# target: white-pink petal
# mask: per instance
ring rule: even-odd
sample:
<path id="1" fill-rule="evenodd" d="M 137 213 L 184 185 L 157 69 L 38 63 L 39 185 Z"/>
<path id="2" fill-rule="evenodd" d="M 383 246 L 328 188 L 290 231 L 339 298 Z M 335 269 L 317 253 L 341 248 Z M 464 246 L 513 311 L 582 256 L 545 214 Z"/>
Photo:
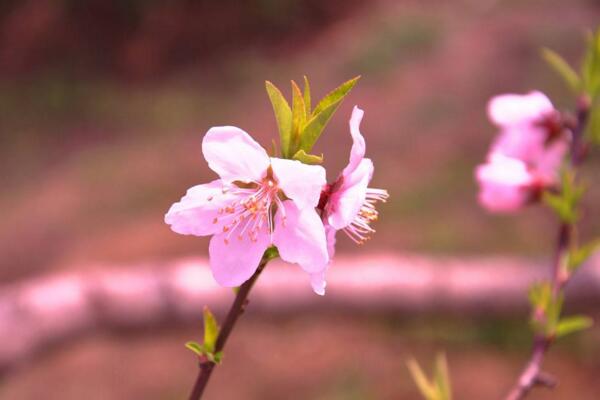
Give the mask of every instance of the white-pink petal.
<path id="1" fill-rule="evenodd" d="M 308 165 L 295 160 L 271 158 L 271 164 L 274 176 L 276 178 L 278 185 L 287 197 L 293 200 L 299 208 L 315 208 L 318 204 L 322 189 L 326 184 L 326 174 L 323 167 L 314 165 Z"/>
<path id="2" fill-rule="evenodd" d="M 200 236 L 211 235 L 219 232 L 223 229 L 223 224 L 215 220 L 219 215 L 218 211 L 234 200 L 235 197 L 227 193 L 223 193 L 223 184 L 221 180 L 216 180 L 206 184 L 198 185 L 189 189 L 179 202 L 175 203 L 171 206 L 164 219 L 174 232 L 181 234 Z"/>
<path id="3" fill-rule="evenodd" d="M 480 204 L 491 212 L 511 212 L 517 210 L 526 204 L 530 197 L 532 187 L 535 183 L 535 177 L 527 170 L 527 166 L 522 161 L 505 156 L 502 154 L 494 153 L 489 158 L 488 163 L 479 166 L 476 171 L 476 177 L 480 185 L 479 200 Z"/>
<path id="4" fill-rule="evenodd" d="M 345 175 L 349 174 L 356 169 L 364 157 L 366 150 L 365 140 L 360 131 L 360 124 L 364 115 L 364 111 L 356 106 L 353 109 L 353 110 L 349 124 L 351 134 L 353 142 L 350 153 L 348 165 L 344 168 L 343 173 Z"/>
<path id="5" fill-rule="evenodd" d="M 491 121 L 500 126 L 516 125 L 524 123 L 530 123 L 547 115 L 553 112 L 554 108 L 551 102 L 546 95 L 538 91 L 533 91 L 525 95 L 513 94 L 505 94 L 493 97 L 488 104 L 488 115 Z"/>
<path id="6" fill-rule="evenodd" d="M 221 179 L 227 182 L 240 181 L 244 182 L 259 181 L 265 176 L 270 163 L 268 154 L 251 136 L 244 131 L 236 127 L 228 126 L 222 127 L 213 127 L 207 132 L 203 140 L 202 147 L 203 154 L 208 163 L 209 167 L 219 175 Z"/>
<path id="7" fill-rule="evenodd" d="M 230 287 L 235 287 L 240 285 L 249 279 L 255 272 L 265 251 L 270 245 L 270 235 L 266 230 L 262 230 L 256 237 L 256 240 L 252 240 L 245 234 L 242 239 L 238 238 L 240 228 L 236 228 L 234 231 L 215 235 L 211 238 L 209 246 L 210 265 L 214 278 L 221 286 Z"/>
<path id="8" fill-rule="evenodd" d="M 342 229 L 350 224 L 354 219 L 365 201 L 368 185 L 372 177 L 374 169 L 372 160 L 365 158 L 359 164 L 350 174 L 343 176 L 342 186 L 332 194 L 327 206 L 327 222 L 336 229 Z"/>
<path id="9" fill-rule="evenodd" d="M 326 283 L 326 269 L 320 272 L 310 274 L 310 282 L 314 292 L 319 295 L 323 296 L 325 295 Z"/>
<path id="10" fill-rule="evenodd" d="M 304 271 L 311 273 L 316 273 L 321 271 L 325 268 L 329 261 L 325 231 L 322 221 L 313 207 L 301 209 L 292 201 L 288 200 L 283 202 L 283 209 L 279 209 L 276 214 L 275 223 L 275 228 L 273 234 L 273 244 L 277 246 L 281 259 L 287 262 L 299 264 Z"/>

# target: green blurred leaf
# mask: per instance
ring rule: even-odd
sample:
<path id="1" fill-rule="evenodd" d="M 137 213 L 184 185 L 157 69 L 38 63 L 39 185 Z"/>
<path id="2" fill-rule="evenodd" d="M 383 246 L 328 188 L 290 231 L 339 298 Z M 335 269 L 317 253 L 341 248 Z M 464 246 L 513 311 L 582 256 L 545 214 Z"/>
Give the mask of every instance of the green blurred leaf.
<path id="1" fill-rule="evenodd" d="M 436 400 L 436 392 L 435 385 L 428 379 L 418 363 L 415 359 L 411 359 L 407 361 L 407 366 L 414 381 L 423 397 L 428 400 Z"/>
<path id="2" fill-rule="evenodd" d="M 542 48 L 542 56 L 547 63 L 562 77 L 565 82 L 569 87 L 576 95 L 580 94 L 582 87 L 581 81 L 578 75 L 562 57 L 554 51 L 547 48 Z"/>
<path id="3" fill-rule="evenodd" d="M 585 137 L 589 139 L 596 144 L 600 144 L 600 96 L 597 96 L 596 100 L 592 102 L 585 131 Z"/>
<path id="4" fill-rule="evenodd" d="M 306 110 L 302 93 L 296 82 L 292 80 L 291 82 L 292 90 L 292 138 L 289 150 L 289 154 L 293 154 L 295 153 L 300 141 L 300 134 L 306 122 L 307 118 Z"/>
<path id="5" fill-rule="evenodd" d="M 267 92 L 273 108 L 277 123 L 280 137 L 281 149 L 283 157 L 289 157 L 292 132 L 292 111 L 288 103 L 279 89 L 275 85 L 268 81 L 265 82 Z"/>
<path id="6" fill-rule="evenodd" d="M 327 94 L 317 105 L 314 110 L 312 115 L 315 116 L 322 112 L 333 104 L 337 104 L 348 94 L 358 81 L 360 79 L 360 75 L 345 82 L 338 87 Z"/>
<path id="7" fill-rule="evenodd" d="M 582 74 L 583 84 L 585 92 L 589 94 L 593 100 L 597 97 L 600 89 L 600 28 L 596 33 L 590 32 L 587 38 L 587 48 L 582 67 Z"/>
<path id="8" fill-rule="evenodd" d="M 427 400 L 452 400 L 450 377 L 446 358 L 444 354 L 440 353 L 436 357 L 432 381 L 426 375 L 416 360 L 412 359 L 407 361 L 407 366 L 414 381 L 423 397 Z"/>
<path id="9" fill-rule="evenodd" d="M 300 161 L 306 164 L 313 165 L 315 165 L 322 164 L 323 160 L 323 155 L 319 156 L 311 154 L 307 154 L 304 150 L 299 150 L 293 157 L 293 159 Z"/>
<path id="10" fill-rule="evenodd" d="M 568 271 L 572 272 L 576 270 L 596 251 L 600 248 L 600 238 L 584 245 L 570 250 L 568 257 Z"/>
<path id="11" fill-rule="evenodd" d="M 450 379 L 448 366 L 446 357 L 444 353 L 439 353 L 436 358 L 435 369 L 434 377 L 435 375 L 435 384 L 438 390 L 440 400 L 452 400 L 451 387 L 451 383 Z"/>
<path id="12" fill-rule="evenodd" d="M 203 346 L 205 350 L 209 353 L 213 353 L 215 349 L 216 342 L 219 334 L 220 329 L 214 316 L 206 305 L 204 308 L 204 341 Z"/>
<path id="13" fill-rule="evenodd" d="M 565 336 L 569 334 L 590 328 L 593 324 L 593 320 L 587 316 L 577 315 L 563 318 L 556 326 L 555 334 L 557 338 Z"/>
<path id="14" fill-rule="evenodd" d="M 311 95 L 309 82 L 307 76 L 304 76 L 304 90 L 303 97 L 304 95 L 305 113 L 308 116 L 312 115 L 311 114 L 311 106 L 312 108 L 311 101 Z"/>

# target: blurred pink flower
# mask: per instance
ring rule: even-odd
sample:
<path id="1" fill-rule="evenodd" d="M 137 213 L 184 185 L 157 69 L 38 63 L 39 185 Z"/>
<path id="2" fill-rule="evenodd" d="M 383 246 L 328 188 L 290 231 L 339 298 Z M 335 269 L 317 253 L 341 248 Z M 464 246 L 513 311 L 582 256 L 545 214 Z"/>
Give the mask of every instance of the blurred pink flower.
<path id="1" fill-rule="evenodd" d="M 360 123 L 364 114 L 363 110 L 355 106 L 349 123 L 350 131 L 353 141 L 348 164 L 333 184 L 327 186 L 323 192 L 319 206 L 323 211 L 323 221 L 325 225 L 329 255 L 331 260 L 335 251 L 335 235 L 338 230 L 342 230 L 355 242 L 362 245 L 375 231 L 369 224 L 378 219 L 378 213 L 375 207 L 377 201 L 386 201 L 389 193 L 383 189 L 368 188 L 375 167 L 370 159 L 364 158 L 366 147 L 364 138 L 360 132 Z M 315 292 L 324 292 L 325 286 L 325 270 L 311 276 L 311 283 Z"/>
<path id="2" fill-rule="evenodd" d="M 174 203 L 165 216 L 165 221 L 176 233 L 200 236 L 213 235 L 209 244 L 210 266 L 216 281 L 221 285 L 230 287 L 239 286 L 253 275 L 266 249 L 272 245 L 277 246 L 280 256 L 285 261 L 298 264 L 307 272 L 313 274 L 322 271 L 329 261 L 326 244 L 325 229 L 315 209 L 319 201 L 321 191 L 326 182 L 323 167 L 307 165 L 297 161 L 269 157 L 264 149 L 245 132 L 239 128 L 227 126 L 211 128 L 204 137 L 202 145 L 203 154 L 211 169 L 222 178 L 190 188 L 180 202 Z"/>
<path id="3" fill-rule="evenodd" d="M 534 91 L 525 95 L 507 94 L 493 97 L 488 105 L 488 116 L 500 129 L 500 133 L 492 146 L 486 163 L 477 167 L 476 178 L 480 186 L 479 203 L 491 212 L 513 212 L 527 204 L 537 200 L 543 189 L 557 185 L 561 163 L 568 149 L 568 141 L 563 129 L 559 113 L 554 108 L 549 99 L 540 92 Z"/>

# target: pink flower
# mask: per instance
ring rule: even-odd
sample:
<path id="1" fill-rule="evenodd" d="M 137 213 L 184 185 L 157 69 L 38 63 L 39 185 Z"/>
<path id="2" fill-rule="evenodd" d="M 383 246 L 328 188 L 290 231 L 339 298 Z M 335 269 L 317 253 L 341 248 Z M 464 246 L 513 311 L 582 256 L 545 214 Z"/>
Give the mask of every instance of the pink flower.
<path id="1" fill-rule="evenodd" d="M 217 282 L 221 285 L 231 287 L 239 286 L 253 275 L 266 249 L 272 245 L 277 246 L 281 258 L 286 261 L 299 264 L 305 271 L 312 274 L 322 271 L 329 261 L 324 227 L 315 209 L 318 204 L 322 188 L 326 183 L 323 167 L 307 165 L 297 161 L 269 157 L 264 149 L 245 132 L 239 128 L 227 126 L 211 128 L 203 139 L 202 150 L 210 168 L 222 178 L 190 188 L 180 202 L 174 203 L 165 216 L 165 221 L 176 233 L 200 236 L 213 235 L 209 244 L 210 267 Z"/>
<path id="2" fill-rule="evenodd" d="M 480 186 L 479 203 L 491 212 L 513 212 L 527 204 L 536 201 L 543 190 L 557 184 L 559 177 L 559 170 L 563 159 L 568 149 L 568 142 L 563 129 L 559 114 L 545 95 L 539 92 L 532 92 L 525 95 L 507 94 L 494 97 L 488 104 L 488 113 L 490 120 L 500 128 L 500 134 L 493 144 L 486 163 L 476 168 L 476 178 Z"/>
<path id="3" fill-rule="evenodd" d="M 376 231 L 369 225 L 378 219 L 378 213 L 375 207 L 377 201 L 385 202 L 388 197 L 388 191 L 381 189 L 369 188 L 368 185 L 372 178 L 374 167 L 370 159 L 364 158 L 366 147 L 364 138 L 360 132 L 360 123 L 365 112 L 355 105 L 349 124 L 353 141 L 348 164 L 333 184 L 327 186 L 323 192 L 319 206 L 323 211 L 323 219 L 325 226 L 329 255 L 332 259 L 335 249 L 335 235 L 338 230 L 343 230 L 355 243 L 362 244 Z M 325 286 L 325 270 L 311 276 L 311 281 L 314 290 L 324 292 Z"/>

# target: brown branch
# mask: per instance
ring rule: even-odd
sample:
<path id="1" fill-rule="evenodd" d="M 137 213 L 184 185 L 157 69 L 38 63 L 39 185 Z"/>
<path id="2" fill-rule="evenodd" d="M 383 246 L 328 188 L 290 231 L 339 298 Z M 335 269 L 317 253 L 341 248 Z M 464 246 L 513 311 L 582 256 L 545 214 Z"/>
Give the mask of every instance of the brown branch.
<path id="1" fill-rule="evenodd" d="M 221 328 L 215 344 L 215 354 L 222 352 L 225 346 L 226 342 L 232 331 L 238 319 L 243 313 L 248 303 L 248 296 L 255 282 L 270 259 L 264 256 L 259 265 L 256 271 L 249 280 L 244 283 L 238 290 L 234 301 L 228 313 L 225 321 Z M 199 368 L 199 372 L 192 391 L 188 400 L 196 400 L 200 399 L 206 387 L 216 365 L 213 361 L 203 358 L 200 363 Z"/>
<path id="2" fill-rule="evenodd" d="M 505 400 L 523 400 L 535 386 L 553 387 L 557 384 L 555 380 L 541 370 L 542 363 L 548 350 L 555 339 L 553 335 L 543 335 L 537 334 L 534 338 L 532 352 L 529 360 L 519 376 L 518 380 L 509 393 Z M 553 301 L 557 300 L 562 294 L 565 286 L 572 277 L 564 263 L 565 258 L 573 243 L 575 224 L 562 222 L 559 227 L 551 283 Z M 584 95 L 577 100 L 577 122 L 571 130 L 571 135 L 570 162 L 572 168 L 577 168 L 583 161 L 585 157 L 585 145 L 583 141 L 583 135 L 589 112 L 590 100 Z M 541 321 L 545 321 L 546 317 L 544 310 L 534 310 L 535 318 Z"/>

